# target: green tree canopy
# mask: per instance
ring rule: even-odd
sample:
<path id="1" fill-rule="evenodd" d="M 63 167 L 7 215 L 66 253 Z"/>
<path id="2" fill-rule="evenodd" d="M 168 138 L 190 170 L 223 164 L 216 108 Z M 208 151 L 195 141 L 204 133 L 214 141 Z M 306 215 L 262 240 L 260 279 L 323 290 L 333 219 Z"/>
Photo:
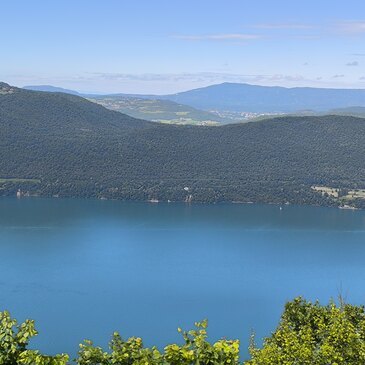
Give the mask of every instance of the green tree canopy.
<path id="1" fill-rule="evenodd" d="M 17 320 L 11 318 L 11 317 L 8 311 L 0 312 L 0 365 L 17 365 L 21 364 L 32 365 L 64 365 L 68 362 L 69 356 L 64 354 L 60 355 L 50 356 L 40 354 L 39 351 L 27 349 L 28 344 L 30 339 L 38 334 L 35 328 L 33 320 L 27 320 L 19 325 Z"/>
<path id="2" fill-rule="evenodd" d="M 355 306 L 341 302 L 338 306 L 332 301 L 326 306 L 321 306 L 319 302 L 311 303 L 300 297 L 286 304 L 285 309 L 280 321 L 279 325 L 271 337 L 265 339 L 262 349 L 257 348 L 252 340 L 250 348 L 252 359 L 245 364 L 250 365 L 292 365 L 296 364 L 305 365 L 334 365 L 365 364 L 365 315 L 363 306 Z"/>
<path id="3" fill-rule="evenodd" d="M 80 347 L 77 362 L 78 365 L 110 365 L 114 364 L 123 365 L 186 365 L 195 364 L 206 365 L 210 364 L 231 365 L 239 365 L 239 341 L 222 339 L 212 344 L 207 341 L 207 330 L 208 323 L 205 319 L 204 321 L 195 323 L 196 330 L 184 331 L 178 328 L 178 332 L 182 334 L 184 340 L 182 345 L 172 344 L 165 347 L 162 354 L 156 347 L 148 348 L 144 348 L 141 338 L 132 337 L 124 341 L 118 333 L 114 333 L 110 345 L 110 352 L 105 352 L 99 347 L 94 347 L 91 341 L 86 341 Z"/>

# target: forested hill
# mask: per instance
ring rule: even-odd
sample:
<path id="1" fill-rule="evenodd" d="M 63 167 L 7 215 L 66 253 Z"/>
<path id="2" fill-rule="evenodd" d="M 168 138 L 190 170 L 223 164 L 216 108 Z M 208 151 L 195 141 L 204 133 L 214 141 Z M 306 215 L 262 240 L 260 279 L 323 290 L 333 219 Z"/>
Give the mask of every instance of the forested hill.
<path id="1" fill-rule="evenodd" d="M 143 200 L 210 202 L 228 201 L 319 204 L 324 205 L 336 205 L 344 203 L 333 195 L 316 191 L 311 187 L 320 186 L 336 188 L 342 195 L 354 189 L 365 189 L 365 119 L 341 116 L 307 117 L 286 117 L 252 123 L 211 127 L 166 125 L 138 120 L 109 110 L 76 96 L 21 90 L 0 84 L 0 195 L 15 195 L 19 188 L 26 195 L 90 197 Z M 355 194 L 354 198 L 346 198 L 349 205 L 362 206 L 364 201 Z"/>
<path id="2" fill-rule="evenodd" d="M 65 93 L 45 92 L 30 91 L 23 89 L 12 87 L 4 83 L 0 83 L 0 113 L 2 128 L 11 123 L 21 128 L 33 128 L 32 133 L 36 134 L 39 127 L 43 127 L 42 132 L 46 130 L 51 133 L 58 132 L 79 132 L 90 127 L 97 131 L 106 129 L 109 133 L 116 128 L 131 126 L 138 127 L 149 124 L 149 122 L 138 120 L 124 114 L 107 110 L 102 106 L 92 103 L 81 97 Z"/>

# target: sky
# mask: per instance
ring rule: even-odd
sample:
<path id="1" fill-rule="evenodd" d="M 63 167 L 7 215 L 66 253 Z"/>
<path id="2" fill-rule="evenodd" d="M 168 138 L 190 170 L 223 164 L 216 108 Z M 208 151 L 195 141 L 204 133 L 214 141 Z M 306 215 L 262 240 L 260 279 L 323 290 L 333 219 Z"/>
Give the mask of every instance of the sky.
<path id="1" fill-rule="evenodd" d="M 224 82 L 243 82 L 260 85 L 293 87 L 300 86 L 347 88 L 365 88 L 365 0 L 158 0 L 0 0 L 1 22 L 0 49 L 0 80 L 18 86 L 48 84 L 84 92 L 107 93 L 142 93 L 167 94 Z"/>

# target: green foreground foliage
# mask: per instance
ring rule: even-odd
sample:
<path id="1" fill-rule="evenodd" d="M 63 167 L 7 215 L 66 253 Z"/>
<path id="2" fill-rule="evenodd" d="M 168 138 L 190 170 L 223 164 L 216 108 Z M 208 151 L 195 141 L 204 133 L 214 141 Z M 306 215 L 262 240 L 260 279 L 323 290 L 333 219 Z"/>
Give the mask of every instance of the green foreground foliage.
<path id="1" fill-rule="evenodd" d="M 364 307 L 347 304 L 342 301 L 337 305 L 334 301 L 323 307 L 319 302 L 312 303 L 299 297 L 286 304 L 278 326 L 271 336 L 265 339 L 262 348 L 256 347 L 253 335 L 249 348 L 251 359 L 241 364 L 248 365 L 292 365 L 296 364 L 305 365 L 332 365 L 365 364 L 365 314 Z M 81 345 L 75 362 L 79 365 L 191 365 L 241 365 L 239 351 L 240 345 L 239 340 L 230 340 L 222 339 L 212 344 L 207 341 L 207 330 L 208 322 L 204 320 L 195 324 L 196 329 L 188 331 L 178 330 L 182 335 L 184 341 L 182 345 L 175 344 L 167 345 L 162 352 L 155 347 L 150 348 L 144 347 L 141 338 L 135 337 L 123 340 L 119 333 L 115 332 L 109 345 L 109 351 L 105 351 L 100 347 L 94 346 L 91 341 L 86 340 Z M 34 326 L 34 321 L 28 320 L 19 325 L 6 311 L 0 313 L 0 364 L 13 365 L 17 364 L 38 365 L 65 365 L 70 363 L 69 356 L 65 354 L 50 356 L 44 355 L 36 350 L 28 349 L 29 340 L 38 334 Z"/>
<path id="2" fill-rule="evenodd" d="M 274 364 L 287 365 L 297 364 L 306 365 L 325 365 L 329 364 L 334 365 L 365 364 L 365 314 L 363 306 L 355 306 L 341 302 L 339 306 L 332 302 L 326 306 L 322 306 L 317 302 L 313 304 L 298 297 L 294 301 L 287 303 L 278 327 L 271 337 L 265 339 L 262 349 L 256 348 L 253 339 L 250 348 L 252 359 L 245 364 L 250 365 L 270 365 Z"/>
<path id="3" fill-rule="evenodd" d="M 3 365 L 31 364 L 38 365 L 66 365 L 69 359 L 68 355 L 60 355 L 52 356 L 42 355 L 39 351 L 27 349 L 28 345 L 30 339 L 38 334 L 34 326 L 34 321 L 30 320 L 27 320 L 23 323 L 19 325 L 17 320 L 11 318 L 9 312 L 5 311 L 0 313 L 0 364 Z"/>

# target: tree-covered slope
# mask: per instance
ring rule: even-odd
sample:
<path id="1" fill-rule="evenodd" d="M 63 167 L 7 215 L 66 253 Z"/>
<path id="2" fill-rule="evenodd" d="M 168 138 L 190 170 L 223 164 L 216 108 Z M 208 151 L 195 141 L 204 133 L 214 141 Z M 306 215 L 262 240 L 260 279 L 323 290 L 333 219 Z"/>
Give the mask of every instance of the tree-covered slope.
<path id="1" fill-rule="evenodd" d="M 340 116 L 308 117 L 286 117 L 252 123 L 212 127 L 166 125 L 138 120 L 106 109 L 79 97 L 70 95 L 45 93 L 13 89 L 12 93 L 0 93 L 0 194 L 15 194 L 18 189 L 31 194 L 148 200 L 152 199 L 178 201 L 228 201 L 323 204 L 339 204 L 332 197 L 313 190 L 312 185 L 351 189 L 365 189 L 365 119 Z M 361 207 L 364 200 L 356 199 L 351 203 Z"/>

